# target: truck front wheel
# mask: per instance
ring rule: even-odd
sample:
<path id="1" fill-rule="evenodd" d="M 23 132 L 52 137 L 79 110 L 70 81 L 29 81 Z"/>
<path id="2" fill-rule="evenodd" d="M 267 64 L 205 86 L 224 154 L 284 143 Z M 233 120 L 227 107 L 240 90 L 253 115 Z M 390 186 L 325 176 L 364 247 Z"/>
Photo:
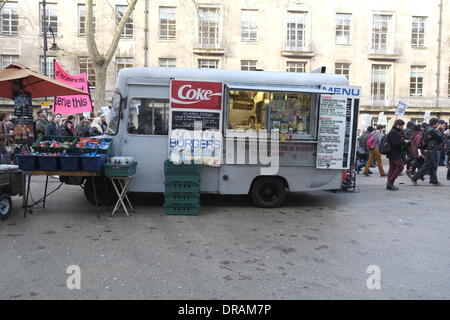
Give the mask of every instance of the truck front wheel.
<path id="1" fill-rule="evenodd" d="M 103 206 L 110 206 L 114 205 L 118 198 L 116 193 L 112 185 L 111 181 L 110 181 L 104 177 L 87 177 L 84 186 L 84 193 L 86 197 L 89 202 L 95 205 L 96 204 L 95 199 L 94 187 L 91 179 L 95 179 L 95 187 L 97 198 L 98 205 Z"/>
<path id="2" fill-rule="evenodd" d="M 282 205 L 285 199 L 286 195 L 286 187 L 279 178 L 275 177 L 261 177 L 256 180 L 253 184 L 251 188 L 250 195 L 253 202 L 256 206 L 266 208 L 274 208 L 278 207 Z"/>

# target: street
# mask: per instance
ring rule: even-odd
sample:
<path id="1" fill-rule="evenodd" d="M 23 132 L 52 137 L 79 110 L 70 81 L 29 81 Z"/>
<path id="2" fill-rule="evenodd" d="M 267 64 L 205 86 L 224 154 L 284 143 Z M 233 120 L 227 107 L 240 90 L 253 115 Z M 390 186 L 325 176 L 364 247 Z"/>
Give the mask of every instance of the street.
<path id="1" fill-rule="evenodd" d="M 23 219 L 20 197 L 14 197 L 12 217 L 0 223 L 0 299 L 450 299 L 450 220 L 449 207 L 450 181 L 445 180 L 446 168 L 440 167 L 438 176 L 442 186 L 431 186 L 427 181 L 414 188 L 404 173 L 397 181 L 400 191 L 388 192 L 385 187 L 386 179 L 378 177 L 376 168 L 372 177 L 357 176 L 357 192 L 316 192 L 291 194 L 283 207 L 275 209 L 256 209 L 247 197 L 203 195 L 200 216 L 164 216 L 162 195 L 133 195 L 132 200 L 137 208 L 132 217 L 126 217 L 122 211 L 112 218 L 109 210 L 101 209 L 101 219 L 97 219 L 95 206 L 88 203 L 79 187 L 66 185 L 50 196 L 45 209 L 34 209 L 32 214 Z M 65 283 L 71 274 L 65 272 L 70 265 L 80 266 L 82 288 L 70 290 Z M 367 284 L 371 265 L 380 270 L 380 287 L 370 289 Z M 36 179 L 32 186 L 33 198 L 37 199 L 42 192 L 42 180 Z M 51 181 L 50 190 L 58 185 L 57 179 Z"/>

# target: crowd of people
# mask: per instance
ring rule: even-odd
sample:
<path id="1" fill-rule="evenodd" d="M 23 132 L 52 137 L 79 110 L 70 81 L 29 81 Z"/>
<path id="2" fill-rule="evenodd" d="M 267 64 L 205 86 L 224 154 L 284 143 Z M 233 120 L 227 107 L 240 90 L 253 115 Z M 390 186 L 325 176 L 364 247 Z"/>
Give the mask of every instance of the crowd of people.
<path id="1" fill-rule="evenodd" d="M 46 110 L 41 109 L 37 111 L 37 118 L 34 124 L 34 132 L 35 140 L 42 136 L 73 136 L 84 137 L 97 136 L 106 133 L 108 122 L 108 117 L 104 114 L 99 114 L 91 121 L 82 115 L 77 122 L 76 116 L 70 115 L 64 120 L 61 114 L 54 114 L 51 120 L 49 120 Z M 12 148 L 13 142 L 14 120 L 11 121 L 10 116 L 5 113 L 0 113 L 0 163 L 7 164 L 11 164 L 11 155 L 13 152 Z"/>
<path id="2" fill-rule="evenodd" d="M 438 166 L 447 166 L 447 180 L 450 180 L 450 165 L 449 161 L 450 151 L 450 133 L 448 125 L 444 120 L 440 120 L 436 118 L 431 118 L 428 123 L 416 124 L 412 122 L 408 122 L 405 129 L 405 122 L 400 119 L 396 120 L 393 127 L 387 134 L 383 133 L 384 127 L 379 125 L 375 128 L 370 126 L 357 139 L 358 143 L 356 154 L 357 161 L 355 167 L 358 175 L 363 168 L 363 175 L 368 176 L 374 173 L 369 169 L 374 167 L 374 161 L 378 167 L 378 170 L 381 177 L 387 177 L 386 189 L 395 191 L 399 188 L 393 184 L 399 175 L 401 175 L 406 165 L 406 174 L 414 185 L 417 185 L 419 180 L 425 181 L 425 176 L 429 175 L 429 183 L 435 185 L 439 185 L 437 174 Z M 382 161 L 382 154 L 385 154 L 389 162 L 389 170 L 387 174 L 384 171 Z"/>

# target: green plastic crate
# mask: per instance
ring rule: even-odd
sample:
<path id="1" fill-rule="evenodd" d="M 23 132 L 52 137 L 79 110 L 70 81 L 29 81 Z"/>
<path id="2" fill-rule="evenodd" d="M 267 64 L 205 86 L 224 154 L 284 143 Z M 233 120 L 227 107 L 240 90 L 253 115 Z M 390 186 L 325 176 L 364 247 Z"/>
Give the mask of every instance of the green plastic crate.
<path id="1" fill-rule="evenodd" d="M 105 163 L 104 166 L 104 171 L 106 176 L 130 176 L 135 174 L 136 172 L 137 162 L 133 162 L 133 163 L 126 165 L 119 164 Z"/>
<path id="2" fill-rule="evenodd" d="M 166 182 L 165 185 L 165 192 L 166 194 L 179 193 L 199 193 L 200 191 L 200 184 L 195 182 L 184 182 L 180 181 L 182 182 Z"/>
<path id="3" fill-rule="evenodd" d="M 190 205 L 178 204 L 168 205 L 164 204 L 164 210 L 166 215 L 198 215 L 200 211 L 200 206 L 198 205 Z"/>
<path id="4" fill-rule="evenodd" d="M 166 174 L 165 177 L 165 181 L 166 183 L 177 182 L 191 182 L 200 183 L 200 176 L 196 174 Z"/>
<path id="5" fill-rule="evenodd" d="M 200 174 L 202 169 L 202 165 L 200 164 L 182 164 L 176 165 L 178 164 L 173 164 L 170 160 L 166 160 L 164 164 L 164 172 L 167 174 L 182 174 L 180 175 L 189 174 L 187 175 L 195 174 L 199 175 Z"/>
<path id="6" fill-rule="evenodd" d="M 184 204 L 200 204 L 200 194 L 198 193 L 172 193 L 168 194 L 164 195 L 165 200 L 165 204 L 169 205 Z"/>

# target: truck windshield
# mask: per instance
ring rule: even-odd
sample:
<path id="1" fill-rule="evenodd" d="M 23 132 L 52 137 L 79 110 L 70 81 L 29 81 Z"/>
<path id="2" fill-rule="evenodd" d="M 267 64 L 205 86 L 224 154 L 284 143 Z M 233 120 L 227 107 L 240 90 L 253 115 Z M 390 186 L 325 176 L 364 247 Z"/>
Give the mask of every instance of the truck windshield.
<path id="1" fill-rule="evenodd" d="M 121 108 L 121 103 L 122 99 L 120 93 L 116 91 L 113 95 L 112 100 L 112 105 L 109 122 L 108 128 L 106 133 L 110 135 L 114 135 L 117 134 L 119 123 Z"/>

